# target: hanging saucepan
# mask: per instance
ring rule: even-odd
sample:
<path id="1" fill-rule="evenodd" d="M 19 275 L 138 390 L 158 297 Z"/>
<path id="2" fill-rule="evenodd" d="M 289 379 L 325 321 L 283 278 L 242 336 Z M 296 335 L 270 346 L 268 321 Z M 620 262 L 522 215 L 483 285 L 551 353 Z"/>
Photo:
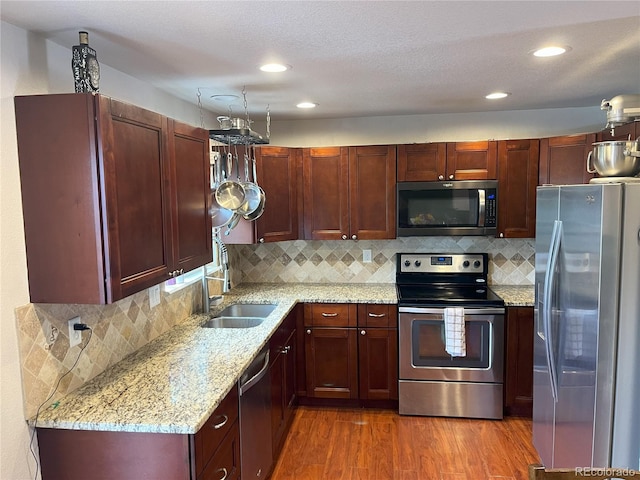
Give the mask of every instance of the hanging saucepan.
<path id="1" fill-rule="evenodd" d="M 249 155 L 245 153 L 244 158 L 244 165 L 245 181 L 241 183 L 245 192 L 245 202 L 235 211 L 240 215 L 246 216 L 254 212 L 258 207 L 261 201 L 262 189 L 253 182 L 249 181 Z"/>
<path id="2" fill-rule="evenodd" d="M 223 130 L 230 130 L 232 127 L 232 121 L 230 117 L 228 116 L 218 116 L 217 119 L 218 120 L 220 124 L 220 128 Z"/>
<path id="3" fill-rule="evenodd" d="M 256 165 L 255 154 L 255 146 L 254 148 L 254 153 L 252 157 L 253 182 L 256 187 L 260 192 L 260 201 L 256 209 L 252 212 L 243 216 L 247 221 L 253 221 L 259 218 L 263 214 L 266 200 L 266 196 L 262 188 L 258 186 L 257 179 Z"/>
<path id="4" fill-rule="evenodd" d="M 604 177 L 632 177 L 640 174 L 640 138 L 634 141 L 606 141 L 593 143 L 594 149 L 588 153 L 586 170 L 590 173 L 597 173 Z"/>
<path id="5" fill-rule="evenodd" d="M 222 161 L 220 153 L 216 151 L 211 153 L 210 168 L 210 180 L 211 188 L 209 212 L 212 220 L 212 228 L 219 228 L 227 225 L 231 220 L 234 213 L 230 210 L 222 207 L 218 202 L 215 195 L 216 191 L 221 179 L 221 167 L 220 162 Z"/>
<path id="6" fill-rule="evenodd" d="M 227 156 L 227 175 L 225 180 L 220 184 L 216 190 L 215 196 L 219 204 L 224 208 L 231 210 L 235 210 L 243 204 L 245 199 L 245 194 L 243 186 L 239 182 L 231 180 L 231 172 L 233 164 L 233 156 L 230 151 Z"/>

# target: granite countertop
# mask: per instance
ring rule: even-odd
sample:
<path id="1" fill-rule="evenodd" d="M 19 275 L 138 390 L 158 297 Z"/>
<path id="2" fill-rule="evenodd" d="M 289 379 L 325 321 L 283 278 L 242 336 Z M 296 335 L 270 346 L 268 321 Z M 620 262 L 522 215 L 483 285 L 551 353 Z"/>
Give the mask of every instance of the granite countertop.
<path id="1" fill-rule="evenodd" d="M 490 285 L 490 288 L 505 301 L 505 306 L 535 306 L 535 291 L 533 285 L 524 286 L 514 285 Z"/>
<path id="2" fill-rule="evenodd" d="M 202 314 L 193 315 L 180 324 L 63 398 L 52 406 L 40 412 L 36 422 L 39 428 L 191 434 L 196 433 L 217 407 L 296 303 L 301 302 L 332 303 L 380 303 L 393 304 L 397 302 L 395 284 L 242 284 L 223 296 L 225 302 L 211 309 L 214 314 L 232 303 L 276 303 L 277 307 L 260 326 L 248 329 L 216 329 L 199 327 L 208 317 Z"/>

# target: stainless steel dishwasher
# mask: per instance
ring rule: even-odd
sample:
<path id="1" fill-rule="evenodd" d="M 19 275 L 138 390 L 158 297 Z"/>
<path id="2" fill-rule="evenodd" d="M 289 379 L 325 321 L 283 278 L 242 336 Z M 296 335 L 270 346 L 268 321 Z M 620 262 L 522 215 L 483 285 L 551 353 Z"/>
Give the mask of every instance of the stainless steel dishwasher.
<path id="1" fill-rule="evenodd" d="M 271 421 L 271 389 L 269 371 L 269 349 L 266 345 L 239 379 L 239 417 L 241 456 L 240 454 L 242 478 L 246 480 L 265 478 L 271 471 L 273 459 Z"/>

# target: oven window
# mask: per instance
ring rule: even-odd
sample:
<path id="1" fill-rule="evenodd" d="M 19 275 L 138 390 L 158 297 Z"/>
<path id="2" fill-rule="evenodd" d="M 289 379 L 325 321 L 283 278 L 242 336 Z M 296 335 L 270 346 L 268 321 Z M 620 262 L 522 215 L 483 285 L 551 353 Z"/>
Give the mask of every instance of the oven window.
<path id="1" fill-rule="evenodd" d="M 477 190 L 469 189 L 453 189 L 449 190 L 399 190 L 399 210 L 398 226 L 402 228 L 457 227 L 473 227 L 478 225 L 478 195 Z"/>
<path id="2" fill-rule="evenodd" d="M 413 320 L 412 325 L 412 355 L 413 365 L 417 367 L 460 367 L 484 369 L 489 368 L 490 364 L 489 355 L 490 329 L 490 323 L 483 321 L 466 322 L 465 326 L 466 348 L 466 357 L 451 357 L 445 350 L 445 326 L 443 320 Z"/>

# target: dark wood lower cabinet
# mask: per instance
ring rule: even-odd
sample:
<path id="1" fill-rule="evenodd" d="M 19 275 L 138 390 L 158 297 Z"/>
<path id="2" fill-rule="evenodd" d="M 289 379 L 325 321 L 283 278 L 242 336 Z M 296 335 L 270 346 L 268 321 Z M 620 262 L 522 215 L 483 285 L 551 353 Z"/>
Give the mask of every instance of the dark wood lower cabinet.
<path id="1" fill-rule="evenodd" d="M 43 480 L 135 480 L 219 480 L 223 478 L 228 480 L 240 478 L 240 450 L 238 420 L 238 393 L 235 386 L 201 429 L 195 435 L 135 432 L 114 432 L 37 428 L 41 467 Z"/>
<path id="2" fill-rule="evenodd" d="M 505 415 L 531 417 L 533 404 L 533 351 L 534 317 L 533 307 L 507 307 L 506 328 L 505 390 Z"/>
<path id="3" fill-rule="evenodd" d="M 398 398 L 398 347 L 397 328 L 361 328 L 359 332 L 358 344 L 359 364 L 359 399 L 364 400 L 393 400 Z"/>

